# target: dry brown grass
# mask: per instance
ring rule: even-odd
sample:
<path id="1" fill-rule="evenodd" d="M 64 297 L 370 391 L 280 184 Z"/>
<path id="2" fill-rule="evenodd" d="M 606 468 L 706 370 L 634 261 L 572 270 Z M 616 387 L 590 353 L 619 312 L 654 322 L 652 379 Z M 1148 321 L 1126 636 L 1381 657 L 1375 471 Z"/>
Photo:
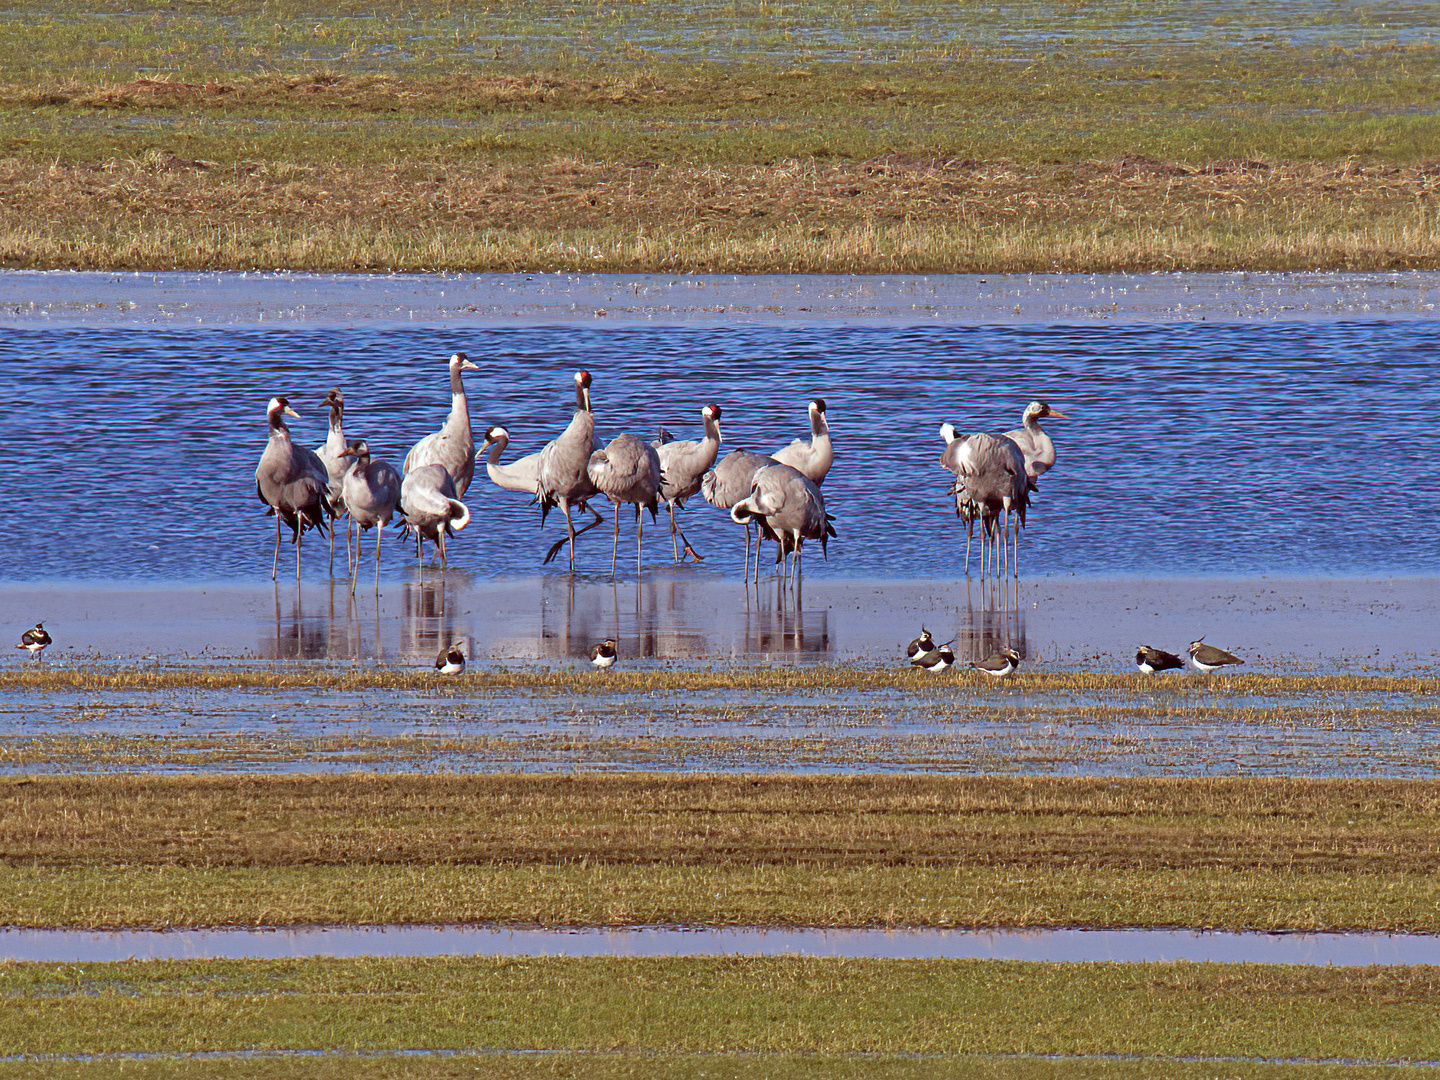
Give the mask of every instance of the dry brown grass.
<path id="1" fill-rule="evenodd" d="M 402 269 L 789 272 L 951 272 L 1345 268 L 1367 270 L 1440 265 L 1440 168 L 1433 166 L 1275 164 L 1221 161 L 1199 170 L 1133 157 L 1047 166 L 892 156 L 863 162 L 783 161 L 768 165 L 692 165 L 559 159 L 545 163 L 412 161 L 396 164 L 255 161 L 221 165 L 160 150 L 141 159 L 78 163 L 9 158 L 0 162 L 0 198 L 9 210 L 0 229 L 0 265 L 17 267 Z"/>

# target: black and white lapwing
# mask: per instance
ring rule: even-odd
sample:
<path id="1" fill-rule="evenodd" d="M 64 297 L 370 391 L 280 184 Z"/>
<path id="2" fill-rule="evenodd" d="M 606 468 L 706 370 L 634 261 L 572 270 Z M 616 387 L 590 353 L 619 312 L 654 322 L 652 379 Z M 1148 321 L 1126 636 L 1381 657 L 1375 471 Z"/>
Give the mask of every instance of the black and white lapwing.
<path id="1" fill-rule="evenodd" d="M 1229 652 L 1204 643 L 1202 638 L 1191 643 L 1188 652 L 1195 668 L 1207 674 L 1220 667 L 1228 665 L 1242 665 L 1245 661 Z"/>
<path id="2" fill-rule="evenodd" d="M 461 647 L 463 643 L 458 641 L 441 650 L 437 656 L 434 667 L 441 675 L 457 675 L 464 672 L 466 664 L 466 659 Z"/>
<path id="3" fill-rule="evenodd" d="M 607 638 L 593 646 L 589 651 L 589 656 L 592 664 L 598 668 L 608 668 L 616 662 L 617 656 L 617 640 Z"/>
<path id="4" fill-rule="evenodd" d="M 1017 670 L 1021 657 L 1015 650 L 1006 647 L 998 650 L 984 660 L 970 662 L 971 667 L 983 672 L 988 676 L 995 679 L 1007 677 Z"/>
<path id="5" fill-rule="evenodd" d="M 930 650 L 916 655 L 911 661 L 912 666 L 921 667 L 929 671 L 936 672 L 948 669 L 955 663 L 955 656 L 950 646 L 953 642 L 947 642 L 937 646 Z"/>
<path id="6" fill-rule="evenodd" d="M 935 651 L 936 647 L 930 632 L 922 626 L 922 630 L 920 636 L 910 642 L 906 651 L 907 657 L 914 661 L 918 656 Z"/>
<path id="7" fill-rule="evenodd" d="M 1140 645 L 1137 649 L 1135 660 L 1136 666 L 1142 673 L 1149 675 L 1159 671 L 1183 668 L 1185 664 L 1184 660 L 1175 654 L 1146 645 Z"/>
<path id="8" fill-rule="evenodd" d="M 35 627 L 22 633 L 21 642 L 15 647 L 27 650 L 32 657 L 43 660 L 43 650 L 52 643 L 52 638 L 44 629 L 42 623 L 37 622 Z"/>

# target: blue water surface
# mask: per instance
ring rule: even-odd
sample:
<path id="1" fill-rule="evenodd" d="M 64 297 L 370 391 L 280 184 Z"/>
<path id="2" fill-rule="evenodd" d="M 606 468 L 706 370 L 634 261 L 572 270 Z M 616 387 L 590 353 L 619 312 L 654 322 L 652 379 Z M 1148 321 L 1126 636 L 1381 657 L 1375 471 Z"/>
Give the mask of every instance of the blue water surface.
<path id="1" fill-rule="evenodd" d="M 838 534 L 825 561 L 807 552 L 807 575 L 876 578 L 947 578 L 959 575 L 965 543 L 938 459 L 943 421 L 966 431 L 1016 428 L 1026 402 L 1040 397 L 1072 417 L 1048 424 L 1058 446 L 1059 464 L 1043 478 L 1021 550 L 1022 573 L 1096 575 L 1285 574 L 1324 575 L 1432 573 L 1440 562 L 1440 490 L 1430 432 L 1439 390 L 1440 325 L 1415 321 L 1105 326 L 832 326 L 384 328 L 23 329 L 7 331 L 0 359 L 10 393 L 0 441 L 5 513 L 0 516 L 0 554 L 6 580 L 115 579 L 147 582 L 269 578 L 273 525 L 255 498 L 253 472 L 266 440 L 266 402 L 283 393 L 303 416 L 291 425 L 298 442 L 317 447 L 326 433 L 325 392 L 339 385 L 347 397 L 346 431 L 398 466 L 412 443 L 440 426 L 450 405 L 446 357 L 461 349 L 482 367 L 466 376 L 477 443 L 488 424 L 505 424 L 513 438 L 506 459 L 537 449 L 569 422 L 575 369 L 591 370 L 597 429 L 606 438 L 627 430 L 651 439 L 662 424 L 682 438 L 699 437 L 702 405 L 722 404 L 723 452 L 741 447 L 769 452 L 808 432 L 806 402 L 824 396 L 837 450 L 824 491 Z M 494 487 L 479 470 L 468 498 L 475 522 L 451 544 L 452 563 L 479 575 L 532 574 L 559 531 L 554 516 L 543 532 L 526 498 Z M 693 545 L 708 557 L 697 573 L 739 574 L 743 532 L 697 496 L 680 516 Z M 580 567 L 609 574 L 609 523 L 581 540 Z M 646 528 L 646 563 L 670 561 L 668 525 Z M 391 539 L 382 562 L 386 575 L 409 571 L 414 550 Z M 621 570 L 634 568 L 633 525 L 628 507 L 622 515 Z M 305 552 L 306 577 L 325 575 L 326 559 L 311 533 Z"/>

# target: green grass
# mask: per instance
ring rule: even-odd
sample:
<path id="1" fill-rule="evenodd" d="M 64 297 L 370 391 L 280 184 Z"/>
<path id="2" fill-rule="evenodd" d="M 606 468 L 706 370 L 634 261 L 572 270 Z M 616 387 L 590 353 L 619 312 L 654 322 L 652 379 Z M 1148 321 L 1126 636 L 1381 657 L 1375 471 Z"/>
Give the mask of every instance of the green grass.
<path id="1" fill-rule="evenodd" d="M 580 1055 L 585 1068 L 661 1058 L 679 1075 L 700 1075 L 706 1064 L 742 1070 L 764 1063 L 760 1075 L 788 1075 L 832 1060 L 867 1066 L 872 1055 L 897 1076 L 926 1075 L 911 1058 L 979 1059 L 999 1055 L 997 1075 L 1052 1075 L 1037 1056 L 1138 1056 L 1155 1076 L 1190 1056 L 1254 1066 L 1262 1059 L 1303 1059 L 1285 1075 L 1311 1075 L 1317 1061 L 1341 1059 L 1391 1063 L 1440 1057 L 1440 1035 L 1434 1022 L 1438 975 L 1432 968 L 1314 968 L 1180 964 L 1150 965 L 732 958 L 728 959 L 505 959 L 132 962 L 88 965 L 7 965 L 0 969 L 0 1054 L 180 1053 L 252 1050 L 393 1051 L 430 1047 L 476 1052 L 543 1050 Z"/>

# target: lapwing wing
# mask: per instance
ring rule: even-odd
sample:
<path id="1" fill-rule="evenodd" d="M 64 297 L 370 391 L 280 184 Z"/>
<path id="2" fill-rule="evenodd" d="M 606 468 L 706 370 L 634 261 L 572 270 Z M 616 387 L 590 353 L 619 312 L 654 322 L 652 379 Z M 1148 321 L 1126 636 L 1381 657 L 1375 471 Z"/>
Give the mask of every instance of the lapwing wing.
<path id="1" fill-rule="evenodd" d="M 457 675 L 464 672 L 466 664 L 466 659 L 461 647 L 464 642 L 457 641 L 438 653 L 434 666 L 441 675 Z"/>
<path id="2" fill-rule="evenodd" d="M 592 664 L 598 668 L 608 668 L 616 662 L 617 656 L 617 641 L 608 638 L 592 646 L 588 653 Z"/>
<path id="3" fill-rule="evenodd" d="M 1142 673 L 1149 675 L 1159 671 L 1183 668 L 1185 663 L 1183 659 L 1175 654 L 1146 645 L 1140 645 L 1137 649 L 1135 660 L 1136 666 Z"/>
<path id="4" fill-rule="evenodd" d="M 1245 661 L 1229 652 L 1204 643 L 1203 638 L 1192 642 L 1188 651 L 1192 662 L 1196 669 L 1208 674 L 1217 668 L 1228 665 L 1242 665 Z"/>
<path id="5" fill-rule="evenodd" d="M 985 673 L 989 677 L 996 679 L 1007 677 L 1017 669 L 1021 658 L 1017 651 L 1007 647 L 998 650 L 984 660 L 971 662 L 970 666 Z"/>
<path id="6" fill-rule="evenodd" d="M 34 628 L 27 630 L 22 634 L 21 641 L 16 647 L 27 650 L 32 657 L 43 660 L 43 650 L 52 643 L 52 637 L 43 629 L 43 623 L 37 622 Z"/>

